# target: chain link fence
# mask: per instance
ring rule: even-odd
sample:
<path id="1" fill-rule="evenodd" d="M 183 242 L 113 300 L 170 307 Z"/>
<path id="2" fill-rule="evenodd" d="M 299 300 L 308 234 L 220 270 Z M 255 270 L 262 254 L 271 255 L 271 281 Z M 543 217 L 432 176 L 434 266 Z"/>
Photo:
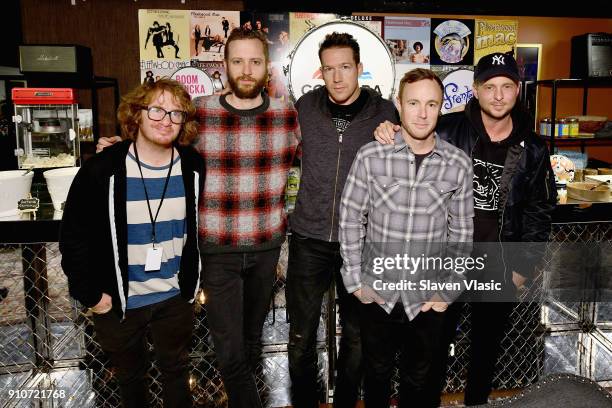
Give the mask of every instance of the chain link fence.
<path id="1" fill-rule="evenodd" d="M 598 382 L 605 387 L 612 387 L 612 302 L 566 301 L 551 296 L 541 310 L 541 320 L 546 330 L 543 373 L 569 373 L 584 376 Z M 546 268 L 554 273 L 545 274 L 545 277 L 555 277 L 554 271 L 562 269 L 571 261 L 577 259 L 587 265 L 586 275 L 594 275 L 580 277 L 599 288 L 606 290 L 612 289 L 612 270 L 607 269 L 610 264 L 612 237 L 612 223 L 589 223 L 553 224 L 552 236 Z M 576 243 L 569 251 L 561 244 Z"/>
<path id="2" fill-rule="evenodd" d="M 546 374 L 569 373 L 583 376 L 594 380 L 607 387 L 612 386 L 612 303 L 583 301 L 569 302 L 547 296 L 544 303 L 521 302 L 516 304 L 511 312 L 509 327 L 502 342 L 502 352 L 498 359 L 493 384 L 494 389 L 511 389 L 522 388 L 535 382 Z M 567 257 L 577 257 L 583 261 L 589 259 L 593 262 L 604 255 L 598 249 L 609 247 L 612 242 L 612 223 L 606 222 L 553 224 L 550 240 L 541 268 L 535 277 L 533 286 L 537 292 L 542 288 L 545 281 L 565 267 L 562 260 Z M 465 304 L 447 371 L 445 392 L 459 392 L 465 388 L 466 374 L 470 351 L 470 304 Z M 577 246 L 586 253 L 562 252 L 569 247 L 575 251 Z M 529 293 L 536 299 L 542 297 L 542 293 Z M 607 271 L 608 280 L 612 271 Z"/>
<path id="3" fill-rule="evenodd" d="M 95 338 L 91 315 L 69 296 L 67 282 L 60 265 L 61 257 L 57 243 L 34 243 L 25 245 L 4 245 L 0 247 L 1 300 L 0 305 L 0 407 L 120 407 L 119 391 L 113 375 L 113 370 Z M 286 243 L 282 249 L 271 307 L 264 327 L 263 340 L 263 358 L 256 377 L 258 388 L 267 406 L 289 406 L 289 376 L 287 350 L 289 328 L 285 303 L 285 284 L 287 249 Z M 194 303 L 196 315 L 190 365 L 190 382 L 195 407 L 221 407 L 226 404 L 226 397 L 215 361 L 211 337 L 206 318 L 205 295 L 201 290 Z M 320 375 L 324 384 L 328 378 L 327 351 L 327 308 L 324 307 L 317 342 L 320 359 Z M 153 406 L 162 407 L 160 373 L 151 354 L 152 365 L 148 377 Z M 53 401 L 37 398 L 42 390 L 56 390 L 66 396 Z M 17 390 L 38 390 L 29 396 L 16 394 Z"/>
<path id="4" fill-rule="evenodd" d="M 119 407 L 120 399 L 112 369 L 96 341 L 90 316 L 68 295 L 67 282 L 60 265 L 61 256 L 56 243 L 35 243 L 23 245 L 0 245 L 0 407 Z M 544 305 L 537 303 L 518 303 L 512 311 L 510 328 L 502 342 L 504 352 L 498 359 L 494 387 L 498 389 L 523 388 L 548 373 L 572 373 L 591 378 L 606 386 L 612 385 L 612 309 L 609 304 L 580 302 L 570 303 L 549 299 Z M 262 362 L 257 375 L 257 384 L 267 407 L 282 407 L 290 405 L 290 385 L 287 356 L 288 326 L 284 297 L 287 249 L 284 244 L 278 268 L 273 300 L 264 329 Z M 194 304 L 196 319 L 191 356 L 190 384 L 195 407 L 221 407 L 226 405 L 226 398 L 215 361 L 211 338 L 206 319 L 205 296 L 200 292 Z M 612 223 L 593 223 L 589 224 L 559 224 L 553 226 L 552 239 L 540 279 L 554 268 L 560 246 L 554 244 L 569 242 L 612 242 Z M 464 389 L 469 352 L 470 305 L 465 305 L 447 369 L 445 392 L 458 392 Z M 323 385 L 321 396 L 329 395 L 329 373 L 333 371 L 334 351 L 340 329 L 335 327 L 336 319 L 335 306 L 325 301 L 318 334 L 319 374 Z M 153 406 L 162 407 L 160 373 L 153 362 L 148 376 Z M 63 392 L 63 398 L 29 398 L 18 390 L 41 390 Z"/>

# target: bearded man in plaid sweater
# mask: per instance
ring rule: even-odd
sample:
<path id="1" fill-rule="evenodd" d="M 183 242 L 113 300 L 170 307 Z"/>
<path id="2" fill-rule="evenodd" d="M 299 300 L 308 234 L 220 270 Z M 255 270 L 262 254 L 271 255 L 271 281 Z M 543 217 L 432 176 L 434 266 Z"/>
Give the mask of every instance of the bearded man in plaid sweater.
<path id="1" fill-rule="evenodd" d="M 300 137 L 296 111 L 289 103 L 270 98 L 262 92 L 268 78 L 268 44 L 260 32 L 237 29 L 232 32 L 225 47 L 225 64 L 232 93 L 195 99 L 199 128 L 199 137 L 195 147 L 204 158 L 206 166 L 206 179 L 199 212 L 200 249 L 204 266 L 203 285 L 207 300 L 207 315 L 221 374 L 229 399 L 229 407 L 261 407 L 253 372 L 260 359 L 262 328 L 269 309 L 281 243 L 285 240 L 286 220 L 283 195 L 288 173 Z"/>

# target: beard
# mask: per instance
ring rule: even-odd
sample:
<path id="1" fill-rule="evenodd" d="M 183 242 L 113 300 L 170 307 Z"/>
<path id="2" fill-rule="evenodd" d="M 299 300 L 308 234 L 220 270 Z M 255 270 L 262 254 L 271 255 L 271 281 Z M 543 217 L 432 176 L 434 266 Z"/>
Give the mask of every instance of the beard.
<path id="1" fill-rule="evenodd" d="M 268 77 L 267 72 L 264 76 L 258 79 L 250 76 L 240 76 L 234 77 L 228 75 L 228 82 L 233 92 L 238 98 L 243 99 L 252 99 L 256 97 L 261 94 L 264 88 L 267 83 Z M 239 83 L 240 80 L 249 80 L 254 81 L 248 86 L 241 86 Z"/>

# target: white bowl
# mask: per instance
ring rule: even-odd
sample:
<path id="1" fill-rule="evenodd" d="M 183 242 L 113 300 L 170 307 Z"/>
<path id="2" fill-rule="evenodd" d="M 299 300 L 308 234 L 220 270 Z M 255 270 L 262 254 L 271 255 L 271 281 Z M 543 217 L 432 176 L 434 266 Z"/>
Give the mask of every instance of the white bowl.
<path id="1" fill-rule="evenodd" d="M 65 168 L 60 168 L 46 171 L 43 173 L 52 200 L 53 206 L 55 211 L 62 211 L 63 204 L 66 200 L 72 182 L 79 169 L 78 167 L 67 167 Z"/>
<path id="2" fill-rule="evenodd" d="M 22 199 L 27 198 L 30 191 L 32 180 L 34 173 L 30 172 L 26 174 L 27 170 L 12 170 L 8 171 L 0 171 L 0 218 L 9 217 L 13 217 L 19 214 L 18 209 L 18 201 Z"/>

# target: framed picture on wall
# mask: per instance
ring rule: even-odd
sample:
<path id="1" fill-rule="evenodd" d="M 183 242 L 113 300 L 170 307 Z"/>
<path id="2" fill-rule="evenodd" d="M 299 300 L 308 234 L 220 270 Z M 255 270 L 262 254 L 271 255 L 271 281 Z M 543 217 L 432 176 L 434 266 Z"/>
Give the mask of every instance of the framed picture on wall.
<path id="1" fill-rule="evenodd" d="M 516 44 L 515 56 L 519 69 L 519 73 L 522 81 L 536 81 L 540 79 L 541 53 L 542 44 Z"/>
<path id="2" fill-rule="evenodd" d="M 538 120 L 537 97 L 537 87 L 535 82 L 541 79 L 540 74 L 542 48 L 542 44 L 516 44 L 515 51 L 515 59 L 516 59 L 522 84 L 520 98 L 525 107 L 530 113 L 534 121 L 532 128 L 536 131 L 536 124 Z"/>

